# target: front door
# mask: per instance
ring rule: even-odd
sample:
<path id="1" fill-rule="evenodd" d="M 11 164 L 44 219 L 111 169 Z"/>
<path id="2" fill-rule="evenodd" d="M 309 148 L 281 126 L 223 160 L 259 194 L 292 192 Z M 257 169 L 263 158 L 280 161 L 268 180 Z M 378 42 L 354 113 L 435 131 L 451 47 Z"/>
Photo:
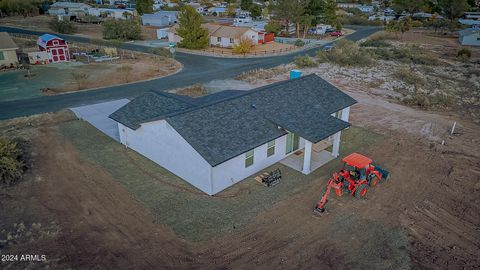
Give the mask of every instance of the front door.
<path id="1" fill-rule="evenodd" d="M 293 133 L 289 133 L 287 134 L 286 147 L 286 154 L 288 154 L 294 151 L 298 150 L 299 146 L 299 136 Z"/>

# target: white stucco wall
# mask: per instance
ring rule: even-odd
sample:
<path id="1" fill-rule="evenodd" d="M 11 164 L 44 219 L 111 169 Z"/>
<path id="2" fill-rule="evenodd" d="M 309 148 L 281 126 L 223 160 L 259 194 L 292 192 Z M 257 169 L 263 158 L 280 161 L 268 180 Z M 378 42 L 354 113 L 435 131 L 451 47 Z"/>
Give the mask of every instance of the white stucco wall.
<path id="1" fill-rule="evenodd" d="M 143 124 L 139 129 L 133 130 L 119 123 L 119 131 L 121 143 L 132 149 L 163 167 L 209 195 L 213 195 L 211 183 L 211 167 L 203 157 L 189 144 L 164 120 L 152 122 Z"/>
<path id="2" fill-rule="evenodd" d="M 230 186 L 254 174 L 259 172 L 281 160 L 292 153 L 286 154 L 286 141 L 287 135 L 275 139 L 275 154 L 267 158 L 267 143 L 264 144 L 254 149 L 254 163 L 245 169 L 245 153 L 218 165 L 213 167 L 212 176 L 213 193 L 217 193 Z M 300 137 L 299 144 L 299 149 L 303 149 L 305 146 L 305 140 Z"/>

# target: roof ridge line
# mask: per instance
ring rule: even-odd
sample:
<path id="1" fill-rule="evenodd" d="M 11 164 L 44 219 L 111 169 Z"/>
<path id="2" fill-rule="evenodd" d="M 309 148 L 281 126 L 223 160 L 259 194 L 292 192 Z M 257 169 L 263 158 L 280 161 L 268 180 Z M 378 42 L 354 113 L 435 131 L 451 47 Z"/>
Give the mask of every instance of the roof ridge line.
<path id="1" fill-rule="evenodd" d="M 189 109 L 179 112 L 173 113 L 170 115 L 165 118 L 168 118 L 185 113 L 187 113 L 200 109 L 215 105 L 224 102 L 232 100 L 256 93 L 260 91 L 263 91 L 270 88 L 278 85 L 285 84 L 291 82 L 309 77 L 315 76 L 321 79 L 323 79 L 314 73 L 301 77 L 277 82 L 272 84 L 266 85 L 256 88 L 250 90 L 246 90 L 244 94 L 240 94 L 240 95 L 223 99 L 210 103 L 202 105 Z"/>

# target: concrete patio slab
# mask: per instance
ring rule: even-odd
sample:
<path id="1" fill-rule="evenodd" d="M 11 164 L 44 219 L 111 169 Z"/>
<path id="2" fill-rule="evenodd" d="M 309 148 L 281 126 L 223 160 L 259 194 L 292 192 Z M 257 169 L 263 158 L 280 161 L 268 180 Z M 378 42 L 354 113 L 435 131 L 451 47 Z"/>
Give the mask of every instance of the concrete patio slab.
<path id="1" fill-rule="evenodd" d="M 88 122 L 105 134 L 110 137 L 117 141 L 120 141 L 117 125 L 118 123 L 107 117 L 112 113 L 120 108 L 129 102 L 127 98 L 118 100 L 106 102 L 83 106 L 78 107 L 70 108 L 75 114 L 79 118 Z"/>

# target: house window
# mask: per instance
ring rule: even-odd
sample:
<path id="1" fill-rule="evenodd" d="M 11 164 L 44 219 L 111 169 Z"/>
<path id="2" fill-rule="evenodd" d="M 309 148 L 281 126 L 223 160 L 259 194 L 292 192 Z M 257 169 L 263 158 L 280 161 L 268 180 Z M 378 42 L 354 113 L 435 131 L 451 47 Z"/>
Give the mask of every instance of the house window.
<path id="1" fill-rule="evenodd" d="M 267 147 L 267 157 L 269 157 L 275 154 L 275 140 L 274 140 L 270 142 L 268 142 Z"/>
<path id="2" fill-rule="evenodd" d="M 53 45 L 56 45 L 54 46 L 58 45 L 59 45 L 59 44 L 58 40 L 54 40 L 53 43 Z"/>
<path id="3" fill-rule="evenodd" d="M 0 60 L 5 60 L 5 56 L 3 51 L 0 51 Z"/>
<path id="4" fill-rule="evenodd" d="M 230 38 L 230 43 L 234 43 L 234 39 L 232 38 Z"/>
<path id="5" fill-rule="evenodd" d="M 249 150 L 251 151 L 246 152 L 245 157 L 245 166 L 246 168 L 252 165 L 253 165 L 254 161 L 254 150 Z"/>
<path id="6" fill-rule="evenodd" d="M 217 37 L 217 42 L 221 42 L 221 37 Z"/>

